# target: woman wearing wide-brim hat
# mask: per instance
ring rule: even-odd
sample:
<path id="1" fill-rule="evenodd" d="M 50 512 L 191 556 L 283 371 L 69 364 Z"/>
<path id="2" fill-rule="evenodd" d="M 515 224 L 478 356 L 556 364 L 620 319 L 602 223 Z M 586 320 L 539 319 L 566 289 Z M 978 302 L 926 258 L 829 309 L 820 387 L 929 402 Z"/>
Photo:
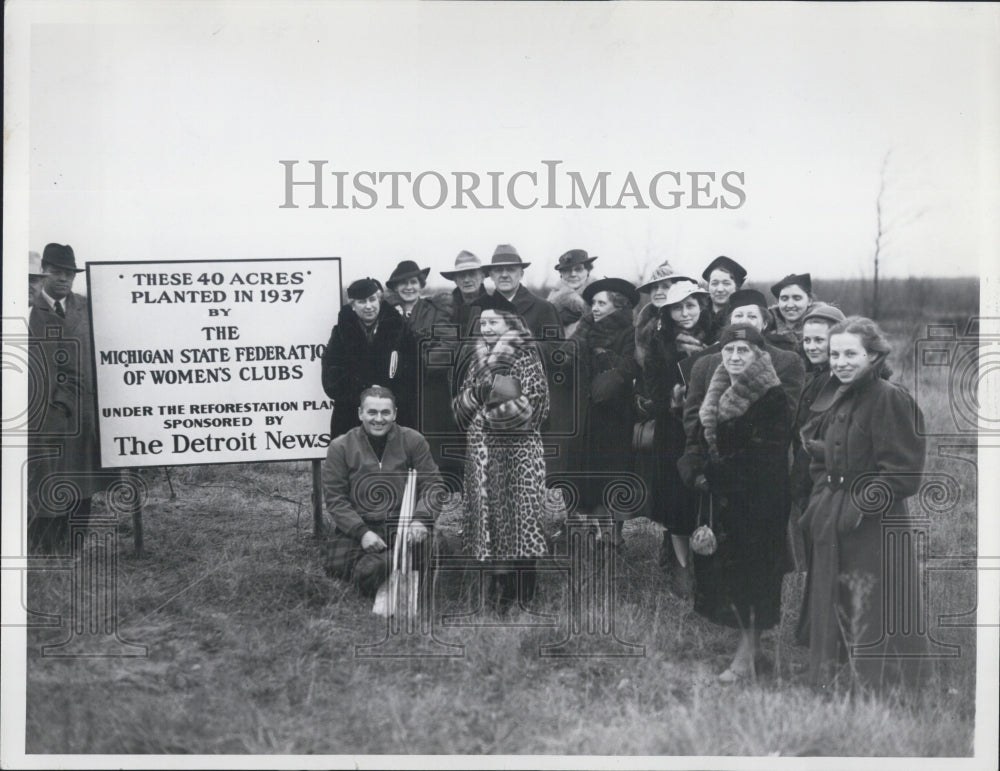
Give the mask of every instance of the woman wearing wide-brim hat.
<path id="1" fill-rule="evenodd" d="M 567 350 L 577 358 L 576 399 L 578 410 L 577 430 L 570 442 L 567 469 L 572 474 L 576 490 L 576 513 L 603 521 L 614 521 L 615 546 L 623 546 L 622 522 L 635 514 L 631 511 L 605 508 L 605 489 L 615 484 L 632 469 L 631 437 L 634 423 L 632 399 L 633 383 L 638 371 L 634 355 L 633 308 L 640 298 L 634 284 L 620 278 L 603 278 L 588 285 L 581 294 L 590 308 L 580 320 L 573 335 L 567 343 Z"/>
<path id="2" fill-rule="evenodd" d="M 659 307 L 655 306 L 656 298 L 640 312 L 636 329 L 636 358 L 642 369 L 636 402 L 641 418 L 655 418 L 654 443 L 651 461 L 641 466 L 650 492 L 649 517 L 666 528 L 660 555 L 660 564 L 671 572 L 671 586 L 680 596 L 689 596 L 693 588 L 693 565 L 689 555 L 687 540 L 694 528 L 697 511 L 697 497 L 681 483 L 676 464 L 683 454 L 686 441 L 682 418 L 685 387 L 678 365 L 690 355 L 702 351 L 709 334 L 708 293 L 693 280 L 684 278 L 674 282 L 666 292 Z"/>
<path id="3" fill-rule="evenodd" d="M 583 315 L 587 312 L 589 306 L 582 296 L 583 290 L 595 280 L 591 276 L 593 264 L 599 258 L 590 256 L 584 249 L 571 249 L 560 256 L 555 267 L 560 276 L 560 285 L 551 291 L 546 299 L 556 307 L 564 327 L 564 333 L 567 338 L 571 337 Z"/>

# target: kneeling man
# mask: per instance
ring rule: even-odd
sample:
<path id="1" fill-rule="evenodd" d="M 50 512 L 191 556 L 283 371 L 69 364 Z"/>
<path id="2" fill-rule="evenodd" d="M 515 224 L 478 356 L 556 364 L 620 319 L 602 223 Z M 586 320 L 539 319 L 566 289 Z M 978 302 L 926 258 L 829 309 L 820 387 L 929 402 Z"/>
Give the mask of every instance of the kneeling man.
<path id="1" fill-rule="evenodd" d="M 362 593 L 373 597 L 387 576 L 408 470 L 412 468 L 417 470 L 417 493 L 411 528 L 411 541 L 424 544 L 417 552 L 415 570 L 428 565 L 429 532 L 436 513 L 426 500 L 430 488 L 441 480 L 427 442 L 419 432 L 396 424 L 396 398 L 389 389 L 375 385 L 362 392 L 358 411 L 361 424 L 331 441 L 322 472 L 325 504 L 335 526 L 326 560 L 326 572 L 354 583 Z"/>

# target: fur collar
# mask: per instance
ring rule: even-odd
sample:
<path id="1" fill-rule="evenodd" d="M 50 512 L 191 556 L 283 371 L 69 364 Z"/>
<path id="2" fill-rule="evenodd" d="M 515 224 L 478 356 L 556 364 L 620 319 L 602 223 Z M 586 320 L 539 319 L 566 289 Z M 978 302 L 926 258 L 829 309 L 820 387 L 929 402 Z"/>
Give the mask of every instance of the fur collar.
<path id="1" fill-rule="evenodd" d="M 515 359 L 520 352 L 532 345 L 526 333 L 512 328 L 502 335 L 491 348 L 482 338 L 477 343 L 476 353 L 479 370 L 493 372 L 509 370 L 513 365 Z"/>
<path id="2" fill-rule="evenodd" d="M 732 420 L 746 413 L 750 406 L 758 400 L 770 389 L 781 384 L 775 372 L 770 356 L 766 351 L 762 351 L 746 369 L 732 381 L 722 362 L 715 370 L 699 412 L 699 417 L 703 426 L 710 453 L 714 457 L 718 457 L 717 438 L 718 423 Z"/>

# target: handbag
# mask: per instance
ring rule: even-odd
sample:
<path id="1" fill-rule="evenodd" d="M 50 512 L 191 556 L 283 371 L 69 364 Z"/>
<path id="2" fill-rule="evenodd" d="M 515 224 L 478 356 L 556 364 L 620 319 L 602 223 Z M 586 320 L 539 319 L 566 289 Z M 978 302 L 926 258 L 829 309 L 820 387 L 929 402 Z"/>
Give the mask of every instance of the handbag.
<path id="1" fill-rule="evenodd" d="M 632 448 L 633 452 L 650 452 L 653 448 L 655 433 L 655 419 L 651 418 L 644 421 L 636 422 L 634 425 L 632 439 Z"/>
<path id="2" fill-rule="evenodd" d="M 718 540 L 713 530 L 713 496 L 709 494 L 700 497 L 698 522 L 702 522 L 703 504 L 705 498 L 708 497 L 708 524 L 702 523 L 695 529 L 690 538 L 690 547 L 693 552 L 702 556 L 712 556 L 718 548 Z"/>

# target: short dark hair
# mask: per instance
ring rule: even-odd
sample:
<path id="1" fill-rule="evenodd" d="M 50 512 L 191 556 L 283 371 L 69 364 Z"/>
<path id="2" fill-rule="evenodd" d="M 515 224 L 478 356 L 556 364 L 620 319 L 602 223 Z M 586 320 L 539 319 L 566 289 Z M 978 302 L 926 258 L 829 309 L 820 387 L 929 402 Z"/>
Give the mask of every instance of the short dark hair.
<path id="1" fill-rule="evenodd" d="M 396 407 L 396 398 L 394 394 L 389 388 L 378 385 L 372 385 L 361 392 L 359 400 L 359 409 L 366 398 L 386 398 L 392 401 L 394 408 Z"/>
<path id="2" fill-rule="evenodd" d="M 607 291 L 606 293 L 615 310 L 631 310 L 633 306 L 630 300 L 622 293 L 615 291 Z"/>

